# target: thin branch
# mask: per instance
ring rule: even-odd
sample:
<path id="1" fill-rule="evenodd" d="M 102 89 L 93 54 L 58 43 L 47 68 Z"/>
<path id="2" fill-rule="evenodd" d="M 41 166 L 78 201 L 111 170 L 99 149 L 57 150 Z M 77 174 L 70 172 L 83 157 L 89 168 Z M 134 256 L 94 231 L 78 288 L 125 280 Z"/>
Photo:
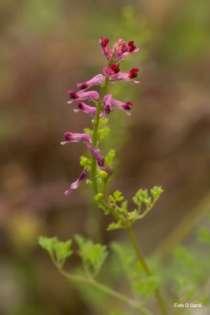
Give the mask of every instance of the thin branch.
<path id="1" fill-rule="evenodd" d="M 149 267 L 145 259 L 144 258 L 143 254 L 142 254 L 137 241 L 136 236 L 131 226 L 127 230 L 129 239 L 131 244 L 135 251 L 140 263 L 142 266 L 145 272 L 148 276 L 152 276 L 152 272 Z M 162 315 L 166 315 L 168 314 L 167 307 L 166 303 L 159 289 L 157 288 L 155 291 L 155 297 L 159 305 L 160 309 Z"/>
<path id="2" fill-rule="evenodd" d="M 73 282 L 75 282 L 83 284 L 87 284 L 108 295 L 134 308 L 139 310 L 140 311 L 142 315 L 151 315 L 153 314 L 137 301 L 133 299 L 129 298 L 125 295 L 116 291 L 109 287 L 101 283 L 90 277 L 86 277 L 79 275 L 69 273 L 59 267 L 54 261 L 56 267 L 61 274 L 67 279 Z"/>

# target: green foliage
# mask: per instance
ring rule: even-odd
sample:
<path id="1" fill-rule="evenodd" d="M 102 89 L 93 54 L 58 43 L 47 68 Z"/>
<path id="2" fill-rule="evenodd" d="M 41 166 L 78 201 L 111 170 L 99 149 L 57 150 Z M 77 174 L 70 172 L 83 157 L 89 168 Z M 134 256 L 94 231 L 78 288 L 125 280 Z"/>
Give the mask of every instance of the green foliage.
<path id="1" fill-rule="evenodd" d="M 111 244 L 111 248 L 114 254 L 114 258 L 117 262 L 117 268 L 119 269 L 129 277 L 131 266 L 133 266 L 134 260 L 135 262 L 136 257 L 132 248 L 126 244 L 120 244 L 116 242 L 114 242 Z M 117 261 L 116 259 L 117 257 Z"/>
<path id="2" fill-rule="evenodd" d="M 130 285 L 132 290 L 135 294 L 141 295 L 142 297 L 147 298 L 153 295 L 154 291 L 158 288 L 160 281 L 158 275 L 150 275 L 148 276 L 143 269 L 141 264 L 139 263 L 135 254 L 132 249 L 128 246 L 124 244 L 113 243 L 112 245 L 112 249 L 116 257 L 119 262 L 118 267 L 119 269 L 119 263 L 123 273 L 126 275 L 129 280 Z"/>
<path id="3" fill-rule="evenodd" d="M 130 211 L 128 208 L 128 202 L 120 191 L 116 191 L 112 194 L 108 196 L 107 207 L 101 201 L 101 208 L 104 210 L 105 214 L 111 214 L 115 220 L 108 226 L 108 230 L 125 229 L 131 226 L 138 220 L 143 218 L 154 206 L 156 202 L 159 198 L 163 190 L 161 187 L 155 186 L 149 190 L 139 189 L 132 199 L 134 203 L 138 208 Z"/>
<path id="4" fill-rule="evenodd" d="M 110 132 L 111 131 L 109 126 L 108 125 L 109 121 L 106 117 L 102 117 L 99 119 L 99 123 L 98 136 L 99 141 L 103 141 L 104 140 L 109 136 Z"/>
<path id="5" fill-rule="evenodd" d="M 99 193 L 95 195 L 94 198 L 95 201 L 100 204 L 100 202 L 103 202 L 104 196 L 102 193 Z"/>
<path id="6" fill-rule="evenodd" d="M 184 246 L 178 246 L 173 252 L 172 259 L 168 268 L 162 272 L 162 276 L 165 277 L 165 285 L 169 285 L 173 288 L 171 294 L 182 301 L 191 299 L 199 301 L 203 303 L 207 303 L 207 296 L 203 289 L 207 280 L 206 276 L 210 271 L 209 263 L 207 259 L 205 259 L 203 254 Z"/>
<path id="7" fill-rule="evenodd" d="M 139 274 L 136 274 L 135 276 L 135 280 L 133 281 L 133 285 L 134 291 L 145 297 L 145 298 L 150 297 L 154 294 L 155 290 L 158 288 L 159 284 L 159 278 L 157 274 L 156 275 L 142 276 L 141 279 L 138 279 Z"/>
<path id="8" fill-rule="evenodd" d="M 79 235 L 75 235 L 75 239 L 78 246 L 78 252 L 83 264 L 84 269 L 89 275 L 96 276 L 99 272 L 108 254 L 106 246 L 98 243 L 94 243 L 90 240 L 88 240 Z M 46 250 L 55 264 L 60 268 L 62 268 L 67 259 L 72 255 L 72 240 L 64 241 L 59 241 L 56 236 L 50 238 L 41 236 L 38 241 L 39 245 L 45 250 Z"/>
<path id="9" fill-rule="evenodd" d="M 82 283 L 77 283 L 76 285 L 80 291 L 82 298 L 86 304 L 91 306 L 93 309 L 93 306 L 95 311 L 94 313 L 102 315 L 107 315 L 107 309 L 109 308 L 109 304 L 110 300 L 108 296 L 103 292 L 95 288 L 90 286 L 91 285 L 86 285 Z M 103 311 L 102 309 L 102 305 L 106 305 L 106 309 L 105 307 Z M 112 304 L 110 302 L 110 309 Z"/>
<path id="10" fill-rule="evenodd" d="M 90 171 L 91 169 L 92 164 L 92 160 L 91 158 L 84 155 L 83 154 L 80 158 L 80 162 L 81 168 L 82 166 L 85 170 Z"/>
<path id="11" fill-rule="evenodd" d="M 106 214 L 110 214 L 114 217 L 115 221 L 108 226 L 108 230 L 114 230 L 122 228 L 127 228 L 133 221 L 131 220 L 135 219 L 135 215 L 129 217 L 128 202 L 120 191 L 115 191 L 113 194 L 109 195 L 107 205 L 107 209 Z"/>
<path id="12" fill-rule="evenodd" d="M 98 187 L 100 187 L 100 191 L 103 191 L 109 178 L 109 176 L 108 172 L 105 171 L 107 170 L 104 170 L 98 167 L 96 172 L 96 176 Z M 94 196 L 94 199 L 98 205 L 99 207 L 99 201 L 100 197 L 98 196 L 104 196 L 103 193 L 99 193 Z M 104 197 L 101 199 L 102 200 Z"/>
<path id="13" fill-rule="evenodd" d="M 58 237 L 47 238 L 49 237 L 40 236 L 38 241 L 39 245 L 45 250 L 46 250 L 52 259 L 56 264 L 58 267 L 62 268 L 66 261 L 72 254 L 72 242 L 71 240 L 65 241 L 60 241 L 56 238 Z"/>
<path id="14" fill-rule="evenodd" d="M 149 194 L 148 190 L 141 189 L 140 188 L 134 196 L 133 199 L 134 203 L 139 207 L 137 208 L 141 208 L 142 204 L 143 205 L 147 206 L 151 204 L 152 200 L 150 195 Z"/>
<path id="15" fill-rule="evenodd" d="M 101 181 L 103 183 L 106 178 L 107 178 L 108 174 L 107 172 L 101 169 L 98 169 L 97 175 L 98 177 Z"/>
<path id="16" fill-rule="evenodd" d="M 78 250 L 79 255 L 82 260 L 84 269 L 86 270 L 86 272 L 92 276 L 96 276 L 99 272 L 108 254 L 106 246 L 102 245 L 98 243 L 94 243 L 90 240 L 86 240 L 81 236 L 76 234 L 75 239 L 79 248 L 79 252 Z"/>
<path id="17" fill-rule="evenodd" d="M 92 138 L 93 132 L 94 131 L 90 128 L 84 128 L 84 133 L 86 133 L 90 135 Z"/>
<path id="18" fill-rule="evenodd" d="M 154 204 L 159 198 L 163 191 L 163 189 L 162 188 L 158 186 L 155 186 L 150 189 L 151 190 L 145 189 L 139 189 L 133 197 L 133 201 L 137 206 L 140 209 L 145 206 L 148 207 L 152 207 Z"/>
<path id="19" fill-rule="evenodd" d="M 106 156 L 105 157 L 105 162 L 108 166 L 112 167 L 116 156 L 116 151 L 114 149 L 110 149 Z"/>
<path id="20" fill-rule="evenodd" d="M 195 256 L 189 251 L 190 250 L 180 246 L 175 251 L 174 255 L 176 267 L 176 277 L 173 282 L 176 288 L 176 291 L 185 296 L 188 298 L 192 298 L 193 294 L 194 294 L 196 289 L 194 285 L 192 280 L 201 276 L 201 270 L 197 269 L 197 259 L 195 259 Z"/>
<path id="21" fill-rule="evenodd" d="M 186 277 L 190 274 L 189 278 L 192 280 L 202 280 L 203 276 L 203 272 L 206 268 L 208 263 L 204 259 L 200 260 L 201 255 L 202 254 L 197 251 L 192 251 L 190 248 L 182 246 L 178 246 L 175 250 L 174 252 L 174 256 L 176 263 L 180 268 L 181 272 L 183 269 L 183 273 Z"/>

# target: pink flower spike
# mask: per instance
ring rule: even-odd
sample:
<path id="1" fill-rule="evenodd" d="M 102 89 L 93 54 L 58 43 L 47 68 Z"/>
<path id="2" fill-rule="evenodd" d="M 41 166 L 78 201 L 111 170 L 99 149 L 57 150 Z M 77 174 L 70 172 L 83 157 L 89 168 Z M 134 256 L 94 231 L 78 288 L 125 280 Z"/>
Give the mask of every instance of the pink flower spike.
<path id="1" fill-rule="evenodd" d="M 99 74 L 90 79 L 81 83 L 78 83 L 77 86 L 80 90 L 82 90 L 90 88 L 94 86 L 99 86 L 103 84 L 105 80 L 105 78 L 103 74 Z"/>
<path id="2" fill-rule="evenodd" d="M 85 133 L 75 133 L 68 131 L 67 130 L 64 134 L 64 141 L 61 141 L 61 145 L 64 145 L 68 143 L 77 143 L 79 142 L 90 143 L 88 144 L 92 143 L 92 139 L 91 139 L 90 135 L 89 135 Z"/>
<path id="3" fill-rule="evenodd" d="M 90 101 L 94 101 L 99 99 L 99 93 L 96 91 L 92 91 L 94 90 L 88 91 L 81 90 L 76 92 L 74 91 L 70 91 L 68 92 L 70 99 L 67 103 L 71 104 L 71 103 L 75 101 L 76 102 Z"/>
<path id="4" fill-rule="evenodd" d="M 78 189 L 79 186 L 82 181 L 86 179 L 88 174 L 87 173 L 84 169 L 79 176 L 75 181 L 71 183 L 69 187 L 64 193 L 66 196 L 71 194 L 74 190 Z"/>
<path id="5" fill-rule="evenodd" d="M 102 51 L 104 55 L 107 59 L 107 60 L 111 60 L 113 53 L 112 49 L 110 47 L 110 42 L 108 38 L 106 37 L 102 37 L 99 39 L 99 43 L 101 46 Z"/>
<path id="6" fill-rule="evenodd" d="M 131 114 L 128 112 L 132 109 L 133 105 L 131 102 L 124 102 L 113 98 L 111 94 L 109 94 L 104 96 L 104 110 L 106 114 L 110 113 L 113 107 L 116 107 L 127 112 L 127 114 Z"/>
<path id="7" fill-rule="evenodd" d="M 77 104 L 77 107 L 79 108 L 74 109 L 74 112 L 77 112 L 81 111 L 86 114 L 93 115 L 97 114 L 96 113 L 96 107 L 91 106 L 83 102 L 81 102 Z"/>

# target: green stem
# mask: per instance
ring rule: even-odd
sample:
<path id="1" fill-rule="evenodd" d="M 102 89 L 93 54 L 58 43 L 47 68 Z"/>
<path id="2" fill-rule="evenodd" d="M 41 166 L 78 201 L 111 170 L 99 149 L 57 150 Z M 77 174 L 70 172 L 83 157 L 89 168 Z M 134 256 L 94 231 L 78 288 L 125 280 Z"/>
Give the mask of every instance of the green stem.
<path id="1" fill-rule="evenodd" d="M 151 315 L 151 312 L 148 310 L 138 302 L 134 300 L 129 298 L 125 295 L 116 291 L 105 285 L 96 281 L 95 279 L 89 277 L 85 277 L 80 275 L 76 275 L 68 273 L 55 264 L 59 272 L 67 279 L 71 281 L 83 284 L 87 284 L 90 285 L 96 289 L 126 304 L 140 311 L 142 315 Z"/>
<path id="2" fill-rule="evenodd" d="M 98 143 L 98 133 L 99 129 L 100 115 L 102 111 L 103 105 L 102 107 L 103 99 L 103 98 L 107 91 L 108 87 L 108 84 L 109 82 L 107 78 L 106 80 L 103 87 L 101 87 L 100 94 L 100 98 L 96 105 L 96 116 L 94 121 L 93 130 L 93 138 L 92 136 L 93 142 L 93 146 L 96 146 Z M 96 194 L 100 191 L 98 190 L 97 171 L 97 163 L 94 157 L 92 160 L 92 168 L 91 173 L 92 183 L 94 194 Z"/>
<path id="3" fill-rule="evenodd" d="M 93 144 L 95 147 L 98 141 L 98 133 L 100 117 L 101 107 L 101 101 L 98 101 L 96 107 L 96 115 L 93 128 Z M 97 171 L 97 164 L 95 158 L 93 158 L 92 161 L 92 168 L 91 172 L 92 182 L 94 194 L 97 194 L 98 192 L 98 184 L 96 175 Z"/>
<path id="4" fill-rule="evenodd" d="M 106 93 L 107 93 L 108 85 L 109 82 L 107 78 L 103 86 L 101 87 L 100 92 L 100 98 L 98 102 L 96 104 L 96 115 L 93 124 L 93 135 L 92 137 L 93 145 L 95 148 L 98 144 L 99 140 L 99 131 L 100 115 L 102 111 L 103 107 L 103 98 Z M 93 212 L 89 217 L 87 227 L 88 225 L 88 229 L 93 236 L 96 237 L 96 235 L 99 239 L 101 238 L 100 225 L 100 213 L 94 211 L 94 215 Z M 91 173 L 92 187 L 94 196 L 98 194 L 99 192 L 98 182 L 97 175 L 97 163 L 95 158 L 92 158 Z M 91 205 L 94 209 L 95 205 L 95 204 Z"/>
<path id="5" fill-rule="evenodd" d="M 139 261 L 143 268 L 145 272 L 148 276 L 152 276 L 152 272 L 149 267 L 139 247 L 135 233 L 132 227 L 129 227 L 127 230 L 129 239 L 132 245 L 139 260 Z M 156 289 L 155 292 L 155 297 L 159 306 L 160 310 L 162 315 L 168 315 L 166 303 L 163 298 L 159 289 Z"/>

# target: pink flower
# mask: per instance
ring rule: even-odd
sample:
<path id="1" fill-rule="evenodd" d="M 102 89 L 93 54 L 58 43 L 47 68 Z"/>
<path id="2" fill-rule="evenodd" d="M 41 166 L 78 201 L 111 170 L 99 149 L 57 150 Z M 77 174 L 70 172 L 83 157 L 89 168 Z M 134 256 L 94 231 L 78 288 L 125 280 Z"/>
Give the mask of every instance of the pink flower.
<path id="1" fill-rule="evenodd" d="M 67 130 L 64 134 L 64 141 L 61 141 L 61 144 L 64 145 L 68 143 L 79 143 L 77 142 L 91 143 L 92 141 L 91 137 L 89 137 L 91 136 L 85 133 L 76 133 L 68 131 Z"/>
<path id="2" fill-rule="evenodd" d="M 110 47 L 110 43 L 109 39 L 105 37 L 101 37 L 100 41 L 99 42 L 101 46 L 103 53 L 105 56 L 109 61 L 118 62 L 122 60 L 129 55 L 133 53 L 135 53 L 139 51 L 139 48 L 137 48 L 134 42 L 135 41 L 129 41 L 127 42 L 123 39 L 119 38 L 115 43 L 113 46 L 113 48 Z"/>
<path id="3" fill-rule="evenodd" d="M 87 144 L 87 146 L 93 156 L 96 160 L 99 167 L 103 167 L 104 166 L 104 162 L 105 162 L 104 158 L 101 153 L 100 149 L 96 148 L 89 144 Z"/>
<path id="4" fill-rule="evenodd" d="M 94 147 L 92 144 L 92 141 L 91 136 L 85 133 L 75 133 L 68 131 L 67 130 L 64 134 L 64 141 L 61 141 L 61 145 L 64 145 L 68 143 L 74 143 L 83 142 L 92 155 L 96 160 L 99 167 L 103 167 L 104 165 L 104 158 L 101 153 L 99 149 Z"/>
<path id="5" fill-rule="evenodd" d="M 105 79 L 104 75 L 100 74 L 97 75 L 90 79 L 81 83 L 78 83 L 77 86 L 80 90 L 82 90 L 90 88 L 94 86 L 99 86 L 103 84 L 105 80 Z"/>
<path id="6" fill-rule="evenodd" d="M 118 41 L 114 44 L 113 50 L 113 54 L 114 60 L 115 60 L 119 61 L 123 59 L 132 53 L 138 52 L 139 50 L 134 43 L 134 41 L 130 41 L 126 42 L 126 41 L 120 38 L 120 39 L 116 40 Z"/>
<path id="7" fill-rule="evenodd" d="M 109 39 L 106 37 L 101 37 L 99 40 L 100 46 L 101 44 L 102 51 L 104 55 L 107 59 L 107 60 L 111 60 L 112 56 L 113 53 L 111 47 L 110 49 Z"/>
<path id="8" fill-rule="evenodd" d="M 106 94 L 108 95 L 105 95 L 103 100 L 104 102 L 104 110 L 106 114 L 109 114 L 114 106 L 115 107 L 116 107 L 127 112 L 128 112 L 132 109 L 133 105 L 131 102 L 124 102 L 113 98 L 111 94 Z"/>
<path id="9" fill-rule="evenodd" d="M 81 102 L 77 104 L 77 108 L 74 109 L 74 112 L 78 112 L 80 111 L 86 114 L 93 115 L 97 114 L 96 113 L 96 107 L 92 106 L 89 105 L 83 102 Z"/>
<path id="10" fill-rule="evenodd" d="M 82 91 L 70 91 L 68 92 L 70 99 L 67 103 L 71 104 L 72 102 L 77 101 L 75 102 L 91 101 L 95 101 L 99 99 L 99 93 L 96 91 L 86 91 L 80 90 Z"/>
<path id="11" fill-rule="evenodd" d="M 64 193 L 66 196 L 70 194 L 75 190 L 78 189 L 79 186 L 82 181 L 86 179 L 88 174 L 87 173 L 84 169 L 79 176 L 75 181 L 71 183 L 69 187 Z"/>
<path id="12" fill-rule="evenodd" d="M 139 81 L 138 80 L 134 80 L 138 75 L 139 69 L 137 68 L 133 68 L 131 69 L 127 72 L 119 72 L 111 75 L 110 78 L 113 81 L 117 80 L 128 81 L 133 81 L 135 83 L 139 83 Z"/>
<path id="13" fill-rule="evenodd" d="M 109 65 L 105 67 L 104 66 L 103 72 L 105 76 L 109 76 L 108 77 L 120 72 L 120 69 L 119 64 L 111 64 Z"/>

